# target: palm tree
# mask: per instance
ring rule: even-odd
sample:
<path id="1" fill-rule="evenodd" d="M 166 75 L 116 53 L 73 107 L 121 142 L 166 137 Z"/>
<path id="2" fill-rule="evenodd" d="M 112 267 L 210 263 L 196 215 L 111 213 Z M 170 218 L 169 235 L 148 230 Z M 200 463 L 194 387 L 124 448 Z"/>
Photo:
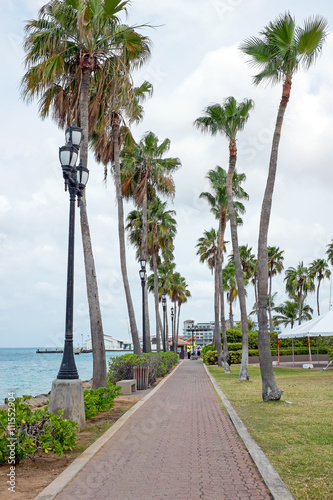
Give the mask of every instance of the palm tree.
<path id="1" fill-rule="evenodd" d="M 171 300 L 174 304 L 174 327 L 173 348 L 174 352 L 177 352 L 178 344 L 179 329 L 180 315 L 181 305 L 186 302 L 191 295 L 190 291 L 188 290 L 188 286 L 184 278 L 177 272 L 174 272 L 171 277 L 171 285 L 170 289 L 169 294 Z"/>
<path id="2" fill-rule="evenodd" d="M 139 143 L 123 149 L 121 153 L 122 164 L 121 164 L 123 180 L 122 181 L 122 191 L 125 196 L 133 196 L 137 206 L 142 208 L 142 236 L 141 257 L 147 260 L 148 248 L 147 249 L 148 223 L 147 211 L 148 209 L 148 200 L 154 198 L 157 192 L 173 197 L 175 192 L 175 185 L 172 177 L 172 173 L 181 166 L 179 158 L 163 158 L 170 148 L 170 140 L 166 139 L 159 144 L 158 137 L 152 132 L 147 132 L 140 141 Z M 145 316 L 146 318 L 146 346 L 150 346 L 148 303 L 148 296 L 147 294 L 145 302 L 146 306 Z"/>
<path id="3" fill-rule="evenodd" d="M 330 278 L 331 274 L 327 261 L 324 259 L 315 259 L 309 266 L 309 273 L 312 279 L 317 278 L 317 308 L 318 316 L 320 315 L 319 302 L 319 292 L 321 281 L 325 278 Z"/>
<path id="4" fill-rule="evenodd" d="M 314 291 L 315 287 L 313 280 L 313 276 L 310 274 L 308 269 L 304 266 L 303 262 L 300 262 L 297 268 L 289 267 L 286 271 L 284 280 L 286 283 L 286 290 L 291 298 L 296 298 L 299 306 L 298 317 L 299 325 L 301 324 L 302 316 L 302 311 L 303 301 L 309 291 Z"/>
<path id="5" fill-rule="evenodd" d="M 120 153 L 120 145 L 123 143 L 128 145 L 135 143 L 128 128 L 125 124 L 125 118 L 128 117 L 130 122 L 142 120 L 143 112 L 140 102 L 152 93 L 152 88 L 149 82 L 145 82 L 139 87 L 132 88 L 132 95 L 127 85 L 121 87 L 125 92 L 116 95 L 110 100 L 107 93 L 103 94 L 104 98 L 100 107 L 100 114 L 96 126 L 96 130 L 92 136 L 92 144 L 94 149 L 97 162 L 103 162 L 105 169 L 105 180 L 107 177 L 107 166 L 111 162 L 116 192 L 118 219 L 118 230 L 121 270 L 127 306 L 130 325 L 130 329 L 133 341 L 134 353 L 141 357 L 141 350 L 137 326 L 127 271 L 124 214 L 124 209 L 121 182 Z"/>
<path id="6" fill-rule="evenodd" d="M 281 324 L 286 328 L 289 324 L 292 329 L 295 323 L 299 318 L 299 305 L 297 300 L 287 300 L 282 304 L 273 308 L 273 310 L 277 313 L 273 318 L 273 323 L 276 327 Z M 305 305 L 303 300 L 301 322 L 302 320 L 309 321 L 312 317 L 313 309 L 309 305 Z"/>
<path id="7" fill-rule="evenodd" d="M 168 258 L 165 258 L 163 262 L 158 265 L 159 287 L 159 293 L 160 297 L 165 292 L 167 296 L 171 295 L 173 275 L 175 270 L 176 264 L 172 261 L 173 257 L 169 252 Z M 169 338 L 169 330 L 167 308 L 167 302 L 166 304 L 166 344 Z"/>
<path id="8" fill-rule="evenodd" d="M 243 280 L 243 276 L 239 252 L 237 229 L 237 218 L 234 206 L 233 195 L 233 178 L 235 170 L 237 155 L 236 139 L 237 133 L 243 129 L 249 117 L 249 113 L 254 104 L 252 100 L 246 99 L 238 104 L 234 97 L 229 97 L 223 101 L 222 105 L 217 103 L 207 107 L 204 111 L 205 115 L 195 120 L 195 125 L 204 132 L 208 131 L 213 135 L 220 133 L 224 134 L 229 141 L 229 167 L 226 182 L 226 186 L 231 233 L 237 283 L 239 295 L 242 328 L 243 332 L 242 359 L 239 377 L 242 380 L 248 380 L 248 323 L 246 309 L 245 290 Z"/>
<path id="9" fill-rule="evenodd" d="M 225 243 L 224 239 L 226 224 L 229 219 L 227 195 L 226 190 L 226 184 L 227 172 L 218 165 L 214 170 L 210 170 L 206 176 L 210 182 L 212 192 L 202 192 L 199 197 L 207 200 L 211 207 L 211 211 L 219 221 L 218 241 L 219 241 L 217 260 L 218 265 L 219 285 L 219 292 L 221 315 L 221 322 L 223 345 L 223 355 L 224 371 L 229 374 L 230 370 L 228 362 L 228 348 L 226 330 L 226 325 L 224 307 L 223 279 L 222 272 L 223 251 Z M 233 195 L 235 200 L 248 199 L 248 195 L 242 188 L 240 184 L 245 180 L 245 174 L 237 174 L 235 171 L 233 181 Z M 240 220 L 239 214 L 245 213 L 245 206 L 239 201 L 234 201 L 234 204 L 238 219 Z"/>
<path id="10" fill-rule="evenodd" d="M 307 69 L 312 65 L 320 53 L 327 34 L 327 21 L 319 16 L 305 21 L 304 28 L 295 26 L 295 22 L 291 15 L 287 12 L 265 27 L 261 33 L 262 38 L 252 37 L 244 41 L 240 49 L 250 57 L 250 63 L 258 68 L 259 72 L 254 78 L 254 84 L 258 85 L 262 82 L 266 81 L 273 84 L 283 82 L 282 96 L 279 107 L 273 138 L 266 188 L 263 200 L 260 221 L 258 245 L 258 310 L 259 329 L 258 342 L 262 383 L 262 395 L 264 401 L 280 399 L 282 392 L 278 389 L 273 370 L 270 346 L 270 338 L 267 327 L 268 257 L 267 241 L 271 209 L 276 173 L 279 145 L 284 115 L 289 101 L 293 74 L 302 66 Z"/>
<path id="11" fill-rule="evenodd" d="M 230 260 L 223 270 L 223 286 L 227 293 L 227 299 L 229 303 L 229 316 L 230 328 L 234 328 L 233 313 L 233 304 L 238 297 L 238 293 L 236 280 L 235 269 L 235 265 L 233 260 Z"/>
<path id="12" fill-rule="evenodd" d="M 148 291 L 154 292 L 155 304 L 156 328 L 156 337 L 157 351 L 160 351 L 160 338 L 161 324 L 159 312 L 159 299 L 158 266 L 160 258 L 160 251 L 173 250 L 173 240 L 176 234 L 176 222 L 173 217 L 175 210 L 166 210 L 167 203 L 161 201 L 157 196 L 154 201 L 148 204 L 148 236 L 147 240 L 148 246 L 148 251 L 150 266 L 153 271 L 152 279 L 148 278 L 147 283 Z M 137 248 L 137 258 L 139 259 L 141 254 L 142 234 L 142 211 L 134 210 L 128 214 L 126 228 L 129 232 L 130 242 Z"/>
<path id="13" fill-rule="evenodd" d="M 219 247 L 218 234 L 214 228 L 204 231 L 204 236 L 200 237 L 196 246 L 198 248 L 197 253 L 200 257 L 200 262 L 207 262 L 209 268 L 214 276 L 214 342 L 217 352 L 218 362 L 218 366 L 223 366 L 223 356 L 221 339 L 219 315 L 219 293 L 220 285 L 218 269 L 218 249 Z"/>
<path id="14" fill-rule="evenodd" d="M 283 262 L 284 258 L 283 255 L 284 251 L 279 249 L 279 247 L 268 247 L 268 265 L 269 287 L 269 301 L 268 305 L 269 317 L 270 331 L 273 332 L 272 311 L 272 277 L 277 274 L 281 273 L 283 269 Z"/>
<path id="15" fill-rule="evenodd" d="M 21 82 L 23 99 L 29 100 L 40 96 L 40 112 L 44 118 L 53 106 L 53 117 L 60 126 L 69 125 L 75 118 L 83 130 L 83 140 L 81 144 L 80 156 L 83 164 L 88 167 L 88 144 L 89 130 L 88 117 L 90 85 L 105 89 L 104 82 L 112 72 L 112 88 L 116 87 L 116 74 L 128 72 L 133 62 L 143 61 L 149 53 L 148 46 L 148 39 L 137 34 L 132 28 L 122 26 L 118 15 L 126 10 L 128 0 L 116 0 L 112 4 L 98 0 L 52 0 L 39 10 L 38 20 L 29 21 L 25 28 L 26 34 L 24 46 L 26 53 L 25 62 L 27 70 Z M 103 331 L 96 276 L 86 206 L 85 197 L 83 197 L 80 212 L 83 247 L 93 350 L 93 387 L 106 386 L 106 366 Z"/>

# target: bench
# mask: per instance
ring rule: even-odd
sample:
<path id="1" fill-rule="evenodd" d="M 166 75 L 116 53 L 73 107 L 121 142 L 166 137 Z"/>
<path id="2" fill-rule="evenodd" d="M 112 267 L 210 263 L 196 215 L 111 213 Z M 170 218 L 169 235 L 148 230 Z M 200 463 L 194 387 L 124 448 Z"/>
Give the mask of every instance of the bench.
<path id="1" fill-rule="evenodd" d="M 128 379 L 126 380 L 122 380 L 117 382 L 116 385 L 120 386 L 122 390 L 122 395 L 129 395 L 133 392 L 136 392 L 137 390 L 137 383 L 136 379 Z"/>

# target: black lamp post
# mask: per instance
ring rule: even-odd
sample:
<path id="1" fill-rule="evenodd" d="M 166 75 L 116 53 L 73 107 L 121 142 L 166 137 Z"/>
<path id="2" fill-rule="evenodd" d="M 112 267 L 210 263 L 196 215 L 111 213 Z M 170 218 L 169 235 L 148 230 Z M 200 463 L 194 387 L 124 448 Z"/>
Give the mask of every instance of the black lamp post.
<path id="1" fill-rule="evenodd" d="M 78 379 L 79 377 L 74 359 L 73 344 L 73 299 L 74 277 L 74 245 L 75 223 L 75 201 L 78 196 L 78 205 L 88 180 L 89 172 L 87 168 L 83 166 L 81 160 L 77 168 L 76 166 L 82 135 L 82 129 L 73 124 L 73 126 L 68 128 L 65 133 L 67 144 L 59 149 L 59 156 L 63 172 L 63 176 L 65 181 L 65 190 L 69 192 L 70 203 L 69 222 L 68 256 L 67 279 L 66 312 L 65 338 L 63 358 L 57 379 Z"/>
<path id="2" fill-rule="evenodd" d="M 141 269 L 140 267 L 139 274 L 141 279 L 142 293 L 142 325 L 143 345 L 143 352 L 146 353 L 146 338 L 145 317 L 145 297 L 146 267 L 146 259 L 142 257 L 140 260 Z"/>
<path id="3" fill-rule="evenodd" d="M 166 352 L 167 352 L 167 348 L 166 329 L 166 294 L 164 291 L 162 294 L 162 298 L 163 316 L 163 351 Z"/>
<path id="4" fill-rule="evenodd" d="M 175 352 L 175 344 L 174 346 L 175 342 L 174 327 L 174 309 L 172 306 L 171 311 L 171 317 L 172 333 L 172 343 L 173 349 Z"/>

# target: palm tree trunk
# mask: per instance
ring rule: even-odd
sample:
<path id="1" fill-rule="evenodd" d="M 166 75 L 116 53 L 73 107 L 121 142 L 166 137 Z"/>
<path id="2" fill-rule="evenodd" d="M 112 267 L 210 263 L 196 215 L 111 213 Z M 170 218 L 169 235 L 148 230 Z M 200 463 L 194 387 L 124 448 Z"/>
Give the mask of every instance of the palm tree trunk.
<path id="1" fill-rule="evenodd" d="M 242 357 L 239 378 L 241 380 L 249 380 L 248 369 L 248 322 L 246 309 L 245 290 L 243 276 L 243 272 L 240 257 L 237 230 L 237 223 L 233 200 L 232 189 L 232 185 L 236 162 L 237 155 L 236 142 L 234 139 L 230 139 L 229 150 L 230 154 L 229 159 L 229 166 L 226 184 L 230 225 L 231 230 L 233 254 L 234 255 L 235 271 L 239 298 L 241 317 L 242 339 Z"/>
<path id="2" fill-rule="evenodd" d="M 107 373 L 103 327 L 99 299 L 97 280 L 92 248 L 86 205 L 85 191 L 81 200 L 80 211 L 80 218 L 85 270 L 89 312 L 93 357 L 93 388 L 107 387 Z M 80 95 L 80 124 L 83 130 L 83 139 L 80 150 L 80 158 L 84 166 L 88 167 L 88 139 L 89 135 L 88 124 L 89 89 L 90 71 L 83 68 Z"/>
<path id="3" fill-rule="evenodd" d="M 303 288 L 301 284 L 300 290 L 298 295 L 299 309 L 299 313 L 298 324 L 301 325 L 302 311 L 302 292 Z"/>
<path id="4" fill-rule="evenodd" d="M 114 176 L 116 191 L 118 214 L 118 233 L 119 237 L 120 259 L 121 269 L 124 288 L 126 299 L 133 345 L 133 350 L 136 355 L 141 356 L 141 349 L 133 305 L 127 272 L 125 239 L 124 216 L 123 199 L 121 189 L 120 161 L 119 156 L 119 132 L 120 120 L 117 113 L 113 113 L 112 122 L 113 145 L 114 151 Z"/>
<path id="5" fill-rule="evenodd" d="M 317 294 L 317 308 L 318 316 L 320 316 L 319 301 L 319 295 L 320 281 L 321 283 L 320 279 L 318 279 Z"/>
<path id="6" fill-rule="evenodd" d="M 254 286 L 255 298 L 256 314 L 258 323 L 259 325 L 259 315 L 258 317 L 259 312 L 258 305 L 258 301 L 257 278 L 257 270 L 254 275 Z"/>
<path id="7" fill-rule="evenodd" d="M 158 281 L 158 280 L 157 257 L 155 253 L 153 255 L 153 261 L 154 283 L 154 297 L 155 301 L 156 333 L 156 346 L 157 352 L 160 352 L 160 326 L 159 321 L 160 323 L 159 310 L 159 302 Z"/>
<path id="8" fill-rule="evenodd" d="M 272 317 L 271 306 L 272 288 L 272 267 L 271 270 L 269 277 L 269 316 L 270 332 L 274 331 L 273 330 Z"/>
<path id="9" fill-rule="evenodd" d="M 222 352 L 222 348 L 220 328 L 220 317 L 219 313 L 220 309 L 219 299 L 220 295 L 219 264 L 219 258 L 218 254 L 219 250 L 218 248 L 215 256 L 214 275 L 214 340 L 216 351 L 217 349 L 218 366 L 223 367 Z"/>
<path id="10" fill-rule="evenodd" d="M 176 302 L 175 300 L 173 304 L 174 306 L 174 312 L 172 324 L 172 340 L 173 350 L 176 354 L 178 346 L 175 341 L 176 331 L 175 325 L 177 316 L 177 309 Z"/>
<path id="11" fill-rule="evenodd" d="M 226 221 L 225 212 L 222 212 L 220 217 L 219 224 L 219 252 L 218 267 L 219 285 L 220 307 L 221 326 L 223 343 L 222 358 L 225 373 L 231 373 L 230 367 L 228 361 L 229 356 L 228 351 L 228 346 L 226 330 L 225 309 L 223 284 L 222 255 L 224 244 L 224 238 L 226 225 Z"/>
<path id="12" fill-rule="evenodd" d="M 178 313 L 176 317 L 176 313 L 175 315 L 175 320 L 176 318 L 177 317 L 177 328 L 175 330 L 175 338 L 176 352 L 178 352 L 178 344 L 179 332 L 180 314 L 181 305 L 179 303 L 178 308 Z"/>
<path id="13" fill-rule="evenodd" d="M 163 339 L 163 324 L 161 319 L 160 312 L 158 314 L 158 322 L 160 334 L 160 339 Z M 162 346 L 162 349 L 164 352 L 165 348 L 165 339 Z"/>
<path id="14" fill-rule="evenodd" d="M 232 295 L 234 289 L 232 287 L 229 291 L 229 316 L 230 328 L 234 328 L 233 313 L 232 302 L 233 304 L 233 297 Z M 232 293 L 231 292 L 232 290 Z"/>
<path id="15" fill-rule="evenodd" d="M 165 318 L 165 328 L 166 342 L 166 346 L 168 352 L 169 350 L 169 329 L 168 318 L 167 305 L 166 303 Z"/>
<path id="16" fill-rule="evenodd" d="M 147 260 L 147 239 L 148 227 L 147 192 L 147 182 L 145 185 L 145 190 L 143 199 L 142 204 L 142 241 L 141 256 Z M 145 311 L 145 340 L 146 352 L 149 353 L 151 352 L 150 325 L 149 318 L 148 293 L 148 290 L 146 285 L 144 291 L 145 299 L 144 303 Z"/>
<path id="17" fill-rule="evenodd" d="M 258 317 L 259 326 L 258 343 L 260 364 L 262 383 L 262 397 L 264 401 L 273 400 L 280 400 L 282 392 L 277 387 L 273 369 L 270 345 L 270 338 L 267 326 L 267 299 L 268 277 L 268 254 L 267 241 L 273 194 L 275 181 L 279 146 L 284 115 L 289 100 L 291 85 L 291 76 L 287 75 L 283 88 L 282 97 L 279 108 L 277 118 L 273 139 L 267 182 L 263 200 L 260 220 L 258 244 L 258 306 L 259 310 Z"/>

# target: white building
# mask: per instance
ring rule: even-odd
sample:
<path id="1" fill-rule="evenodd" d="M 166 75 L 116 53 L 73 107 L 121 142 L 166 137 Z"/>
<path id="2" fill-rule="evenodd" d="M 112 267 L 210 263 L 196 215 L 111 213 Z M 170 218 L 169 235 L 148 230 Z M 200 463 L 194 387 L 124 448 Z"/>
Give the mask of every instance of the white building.
<path id="1" fill-rule="evenodd" d="M 117 351 L 124 350 L 129 351 L 133 350 L 133 347 L 132 340 L 128 339 L 124 340 L 125 339 L 117 339 L 109 335 L 104 335 L 104 340 L 105 350 L 108 351 Z M 92 343 L 91 338 L 87 340 L 86 345 L 86 349 L 91 351 L 92 347 Z"/>

